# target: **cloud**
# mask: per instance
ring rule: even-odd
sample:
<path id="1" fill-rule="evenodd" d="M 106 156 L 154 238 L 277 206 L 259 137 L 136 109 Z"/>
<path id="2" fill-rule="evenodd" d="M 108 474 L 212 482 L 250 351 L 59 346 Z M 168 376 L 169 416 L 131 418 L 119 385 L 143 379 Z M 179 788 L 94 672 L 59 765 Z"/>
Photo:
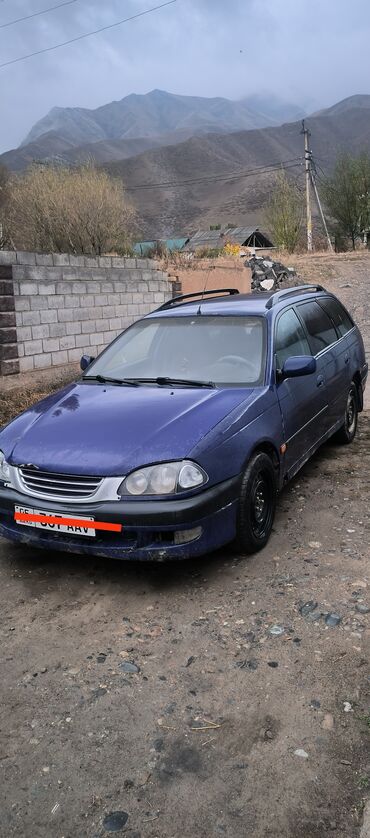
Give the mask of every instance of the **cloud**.
<path id="1" fill-rule="evenodd" d="M 144 93 L 153 88 L 160 88 L 184 94 L 227 97 L 236 99 L 249 94 L 269 91 L 304 106 L 320 107 L 357 92 L 365 94 L 364 81 L 368 76 L 370 60 L 367 41 L 370 21 L 370 5 L 367 0 L 354 0 L 355 14 L 348 15 L 348 0 L 311 0 L 308 7 L 306 0 L 178 0 L 173 5 L 106 32 L 0 70 L 1 151 L 16 145 L 24 138 L 34 122 L 56 105 L 95 107 L 133 92 Z M 160 0 L 86 0 L 79 0 L 71 5 L 0 31 L 0 54 L 3 61 L 55 44 L 148 8 Z M 57 0 L 14 0 L 0 3 L 0 23 L 53 5 Z"/>

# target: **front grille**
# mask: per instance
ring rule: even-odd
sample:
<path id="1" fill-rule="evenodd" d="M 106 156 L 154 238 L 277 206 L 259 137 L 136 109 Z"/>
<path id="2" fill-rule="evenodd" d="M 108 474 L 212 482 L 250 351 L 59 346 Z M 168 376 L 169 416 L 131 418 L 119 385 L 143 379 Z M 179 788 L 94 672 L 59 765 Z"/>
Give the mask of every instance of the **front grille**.
<path id="1" fill-rule="evenodd" d="M 103 478 L 77 475 L 61 474 L 49 472 L 44 472 L 37 469 L 25 468 L 20 468 L 19 471 L 24 486 L 33 493 L 42 496 L 46 496 L 58 498 L 85 499 L 95 494 L 102 482 Z"/>

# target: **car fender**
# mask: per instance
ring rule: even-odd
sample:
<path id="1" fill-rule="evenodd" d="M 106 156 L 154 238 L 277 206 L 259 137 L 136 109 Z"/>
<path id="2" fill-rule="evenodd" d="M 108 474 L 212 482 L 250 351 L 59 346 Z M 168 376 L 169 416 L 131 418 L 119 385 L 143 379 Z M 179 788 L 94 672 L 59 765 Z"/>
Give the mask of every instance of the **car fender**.
<path id="1" fill-rule="evenodd" d="M 244 472 L 245 467 L 253 452 L 259 448 L 270 448 L 275 452 L 276 460 L 279 464 L 279 486 L 281 482 L 281 459 L 280 448 L 283 443 L 283 432 L 281 415 L 275 389 L 267 387 L 263 392 L 259 392 L 253 402 L 244 411 L 242 405 L 230 414 L 221 422 L 191 451 L 189 456 L 200 464 L 205 470 L 209 476 L 209 485 L 228 479 Z"/>

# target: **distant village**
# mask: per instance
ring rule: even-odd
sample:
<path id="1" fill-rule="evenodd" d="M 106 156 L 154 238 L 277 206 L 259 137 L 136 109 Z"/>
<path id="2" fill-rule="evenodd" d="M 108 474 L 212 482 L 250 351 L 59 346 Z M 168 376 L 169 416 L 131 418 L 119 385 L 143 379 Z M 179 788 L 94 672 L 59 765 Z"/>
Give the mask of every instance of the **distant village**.
<path id="1" fill-rule="evenodd" d="M 180 253 L 207 257 L 211 257 L 223 253 L 237 255 L 239 250 L 241 255 L 260 250 L 271 250 L 274 246 L 269 236 L 257 227 L 240 227 L 215 225 L 206 230 L 198 230 L 186 235 L 181 235 L 167 239 L 156 239 L 136 242 L 133 248 L 136 255 L 143 257 Z"/>

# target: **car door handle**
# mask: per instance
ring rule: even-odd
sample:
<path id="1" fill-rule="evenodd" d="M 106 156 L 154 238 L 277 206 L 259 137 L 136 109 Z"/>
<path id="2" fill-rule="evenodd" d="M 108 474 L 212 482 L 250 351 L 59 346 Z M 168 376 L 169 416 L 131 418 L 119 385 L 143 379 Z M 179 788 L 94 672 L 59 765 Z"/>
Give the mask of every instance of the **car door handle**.
<path id="1" fill-rule="evenodd" d="M 346 364 L 350 363 L 349 362 L 349 356 L 347 353 L 344 358 L 345 365 Z"/>
<path id="2" fill-rule="evenodd" d="M 317 378 L 317 387 L 321 387 L 324 386 L 325 380 L 323 375 L 319 375 Z"/>

